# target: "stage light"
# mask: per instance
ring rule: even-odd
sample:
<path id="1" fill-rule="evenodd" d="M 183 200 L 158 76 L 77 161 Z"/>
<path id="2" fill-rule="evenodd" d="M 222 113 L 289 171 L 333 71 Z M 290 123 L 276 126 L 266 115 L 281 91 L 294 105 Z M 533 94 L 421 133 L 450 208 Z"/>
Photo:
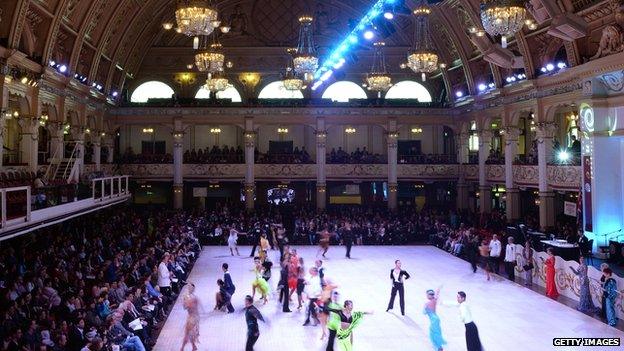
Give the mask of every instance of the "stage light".
<path id="1" fill-rule="evenodd" d="M 459 98 L 463 97 L 463 92 L 461 91 L 457 91 L 455 94 L 457 98 Z"/>
<path id="2" fill-rule="evenodd" d="M 23 76 L 20 81 L 21 81 L 22 84 L 24 84 L 28 83 L 28 78 L 27 76 Z"/>
<path id="3" fill-rule="evenodd" d="M 506 77 L 506 81 L 507 83 L 511 83 L 511 77 Z"/>
<path id="4" fill-rule="evenodd" d="M 554 70 L 554 65 L 552 63 L 548 63 L 546 66 L 546 70 L 549 71 L 550 71 Z"/>
<path id="5" fill-rule="evenodd" d="M 59 72 L 64 73 L 67 71 L 67 66 L 65 65 L 61 65 L 59 68 Z"/>
<path id="6" fill-rule="evenodd" d="M 571 156 L 569 152 L 568 151 L 564 149 L 565 150 L 561 150 L 557 153 L 557 157 L 560 162 L 565 162 L 569 161 Z"/>
<path id="7" fill-rule="evenodd" d="M 52 61 L 49 61 L 49 65 L 53 67 L 57 64 L 56 63 L 54 60 L 50 60 Z"/>
<path id="8" fill-rule="evenodd" d="M 350 35 L 348 38 L 349 42 L 353 44 L 357 43 L 358 41 L 357 37 L 354 35 Z"/>
<path id="9" fill-rule="evenodd" d="M 493 83 L 489 83 L 488 86 L 488 87 L 492 89 L 496 87 L 497 86 Z"/>
<path id="10" fill-rule="evenodd" d="M 372 40 L 374 38 L 374 34 L 372 30 L 366 30 L 368 31 L 364 32 L 363 37 L 368 40 Z"/>
<path id="11" fill-rule="evenodd" d="M 484 84 L 482 83 L 478 85 L 478 87 L 479 91 L 483 91 L 486 90 L 487 86 Z"/>
<path id="12" fill-rule="evenodd" d="M 392 12 L 388 11 L 387 10 L 384 14 L 384 18 L 386 18 L 388 20 L 392 20 L 394 18 L 394 14 Z"/>
<path id="13" fill-rule="evenodd" d="M 117 91 L 113 91 L 112 94 L 113 97 L 117 97 L 118 96 L 118 92 Z"/>
<path id="14" fill-rule="evenodd" d="M 539 70 L 543 73 L 547 72 L 547 71 L 546 67 L 543 67 Z"/>
<path id="15" fill-rule="evenodd" d="M 565 68 L 566 66 L 567 65 L 563 62 L 558 62 L 557 65 L 558 68 L 561 69 Z"/>

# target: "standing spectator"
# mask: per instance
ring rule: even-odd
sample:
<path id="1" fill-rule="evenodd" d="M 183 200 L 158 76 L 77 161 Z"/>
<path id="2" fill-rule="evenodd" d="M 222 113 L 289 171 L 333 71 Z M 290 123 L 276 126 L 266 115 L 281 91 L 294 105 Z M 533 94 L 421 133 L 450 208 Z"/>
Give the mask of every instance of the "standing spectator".
<path id="1" fill-rule="evenodd" d="M 163 256 L 162 260 L 158 266 L 158 285 L 161 293 L 169 298 L 171 295 L 171 273 L 168 268 L 168 264 L 170 259 L 170 255 L 167 251 Z"/>
<path id="2" fill-rule="evenodd" d="M 514 237 L 508 237 L 508 242 L 506 246 L 506 251 L 504 260 L 505 262 L 505 270 L 508 276 L 508 280 L 515 281 L 515 277 L 516 255 L 516 247 L 514 243 Z"/>
<path id="3" fill-rule="evenodd" d="M 492 269 L 495 274 L 499 273 L 500 258 L 501 250 L 501 244 L 496 234 L 494 234 L 489 244 L 490 251 L 489 255 L 490 264 Z"/>

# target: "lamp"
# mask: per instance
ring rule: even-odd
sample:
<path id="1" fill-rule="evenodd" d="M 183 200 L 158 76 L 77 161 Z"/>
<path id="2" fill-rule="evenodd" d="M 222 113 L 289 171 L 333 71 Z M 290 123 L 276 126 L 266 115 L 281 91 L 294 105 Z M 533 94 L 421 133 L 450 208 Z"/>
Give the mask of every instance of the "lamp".
<path id="1" fill-rule="evenodd" d="M 414 40 L 412 52 L 407 56 L 407 66 L 416 73 L 420 73 L 422 81 L 426 81 L 426 74 L 431 73 L 438 68 L 438 56 L 435 51 L 434 51 L 429 32 L 429 14 L 432 12 L 426 0 L 420 0 L 419 4 L 413 12 L 415 16 L 415 23 Z"/>
<path id="2" fill-rule="evenodd" d="M 384 53 L 383 50 L 385 44 L 383 41 L 374 43 L 375 48 L 375 52 L 373 60 L 373 64 L 369 73 L 366 78 L 366 82 L 369 89 L 378 92 L 378 96 L 380 97 L 381 92 L 389 89 L 392 85 L 391 78 L 387 71 Z"/>
<path id="3" fill-rule="evenodd" d="M 293 59 L 294 71 L 301 76 L 307 81 L 313 80 L 314 74 L 318 67 L 318 57 L 316 57 L 312 30 L 312 25 L 313 17 L 305 15 L 299 18 L 300 28 L 297 49 Z"/>
<path id="4" fill-rule="evenodd" d="M 205 36 L 211 34 L 220 23 L 220 22 L 215 26 L 217 22 L 218 13 L 216 9 L 210 6 L 210 1 L 206 0 L 178 0 L 177 7 L 175 14 L 178 29 L 180 33 L 183 33 L 188 36 L 196 37 L 201 35 Z"/>
<path id="5" fill-rule="evenodd" d="M 480 15 L 483 26 L 486 32 L 492 36 L 501 35 L 501 47 L 507 48 L 507 37 L 513 37 L 522 27 L 525 23 L 530 28 L 537 28 L 532 21 L 526 19 L 527 13 L 524 5 L 524 1 L 520 0 L 482 0 Z"/>

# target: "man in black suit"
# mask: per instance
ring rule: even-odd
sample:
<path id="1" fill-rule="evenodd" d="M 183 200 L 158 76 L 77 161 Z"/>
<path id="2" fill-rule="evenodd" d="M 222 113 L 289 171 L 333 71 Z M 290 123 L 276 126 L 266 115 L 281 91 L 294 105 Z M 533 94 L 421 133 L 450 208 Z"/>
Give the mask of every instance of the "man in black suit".
<path id="1" fill-rule="evenodd" d="M 344 229 L 343 227 L 342 234 L 342 238 L 343 242 L 346 247 L 346 253 L 345 257 L 349 258 L 350 260 L 350 254 L 354 239 L 353 231 L 352 230 L 351 225 L 349 222 L 345 222 Z"/>
<path id="2" fill-rule="evenodd" d="M 249 257 L 255 257 L 255 252 L 259 242 L 262 231 L 261 226 L 259 222 L 256 222 L 251 232 L 250 238 L 252 246 L 252 250 Z"/>
<path id="3" fill-rule="evenodd" d="M 222 269 L 224 273 L 223 279 L 225 291 L 229 294 L 230 298 L 230 300 L 235 291 L 235 286 L 231 278 L 230 274 L 228 270 L 229 266 L 226 262 L 222 264 Z M 230 313 L 234 312 L 234 309 L 231 303 L 231 301 L 228 301 L 226 305 L 228 312 Z"/>
<path id="4" fill-rule="evenodd" d="M 85 322 L 82 318 L 77 321 L 75 326 L 71 327 L 68 338 L 68 351 L 79 351 L 87 344 L 87 340 L 85 336 L 86 333 L 85 328 Z"/>
<path id="5" fill-rule="evenodd" d="M 391 295 L 386 312 L 392 309 L 394 305 L 394 301 L 397 291 L 399 293 L 401 313 L 403 315 L 405 314 L 404 291 L 404 287 L 403 285 L 404 279 L 409 279 L 410 275 L 406 271 L 401 269 L 401 264 L 400 260 L 395 260 L 395 266 L 390 272 L 390 278 L 392 282 L 392 286 Z"/>
<path id="6" fill-rule="evenodd" d="M 279 301 L 282 302 L 282 311 L 287 313 L 292 311 L 289 308 L 289 298 L 288 275 L 288 264 L 284 261 L 281 266 L 280 274 L 280 278 L 278 283 L 279 293 Z"/>

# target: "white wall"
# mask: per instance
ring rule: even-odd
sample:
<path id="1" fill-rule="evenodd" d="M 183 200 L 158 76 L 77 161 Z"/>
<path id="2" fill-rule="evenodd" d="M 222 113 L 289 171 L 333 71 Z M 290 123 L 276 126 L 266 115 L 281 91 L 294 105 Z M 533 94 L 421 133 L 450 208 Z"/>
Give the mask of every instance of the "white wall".
<path id="1" fill-rule="evenodd" d="M 443 126 L 417 126 L 423 129 L 422 133 L 412 133 L 411 129 L 416 126 L 407 125 L 399 127 L 399 140 L 421 140 L 421 150 L 423 154 L 435 154 L 442 153 L 444 149 Z"/>
<path id="2" fill-rule="evenodd" d="M 243 135 L 243 130 L 237 126 L 229 125 L 223 125 L 219 126 L 211 125 L 194 125 L 189 131 L 191 136 L 190 143 L 190 149 L 205 149 L 206 147 L 211 148 L 215 145 L 221 147 L 226 146 L 231 147 L 244 146 L 242 141 Z M 210 129 L 217 127 L 221 129 L 221 133 L 217 134 L 210 133 Z"/>
<path id="3" fill-rule="evenodd" d="M 120 131 L 120 142 L 121 148 L 120 152 L 123 153 L 128 147 L 132 147 L 135 154 L 141 153 L 141 149 L 142 141 L 166 141 L 166 153 L 172 153 L 173 147 L 173 139 L 170 128 L 156 125 L 150 127 L 154 129 L 153 135 L 148 133 L 143 133 L 143 129 L 148 126 L 143 125 L 124 125 Z M 185 136 L 185 146 L 189 144 L 190 137 L 188 133 Z"/>
<path id="4" fill-rule="evenodd" d="M 327 131 L 327 146 L 326 146 L 328 154 L 334 147 L 337 151 L 340 147 L 346 152 L 352 152 L 359 148 L 367 147 L 368 152 L 383 155 L 387 154 L 386 136 L 382 127 L 375 125 L 329 125 Z M 352 134 L 345 133 L 346 127 L 352 127 L 356 129 L 356 132 Z"/>
<path id="5" fill-rule="evenodd" d="M 293 147 L 298 147 L 300 150 L 303 146 L 311 156 L 316 154 L 316 148 L 314 131 L 311 127 L 302 125 L 263 125 L 258 128 L 257 146 L 260 152 L 264 153 L 269 150 L 269 141 L 293 141 Z M 288 129 L 288 134 L 281 135 L 276 131 L 280 127 L 284 127 Z"/>

